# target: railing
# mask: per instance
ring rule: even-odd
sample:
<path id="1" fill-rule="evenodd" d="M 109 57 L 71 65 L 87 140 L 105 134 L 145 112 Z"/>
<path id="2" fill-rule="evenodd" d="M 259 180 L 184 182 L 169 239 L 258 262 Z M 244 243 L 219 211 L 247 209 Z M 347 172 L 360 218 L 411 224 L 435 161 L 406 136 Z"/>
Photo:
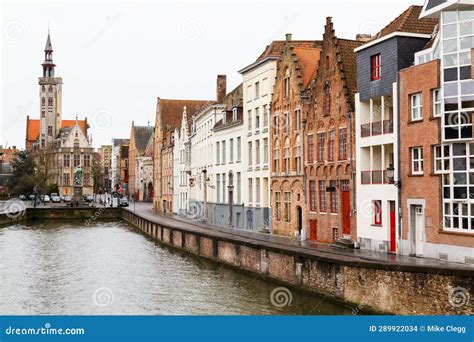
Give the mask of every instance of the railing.
<path id="1" fill-rule="evenodd" d="M 361 171 L 361 184 L 365 185 L 374 184 L 390 184 L 392 183 L 390 179 L 388 178 L 386 170 L 374 170 L 370 171 Z"/>
<path id="2" fill-rule="evenodd" d="M 381 121 L 377 121 L 370 123 L 361 124 L 361 137 L 366 137 L 379 135 L 384 134 L 388 134 L 393 133 L 393 119 L 388 119 Z"/>

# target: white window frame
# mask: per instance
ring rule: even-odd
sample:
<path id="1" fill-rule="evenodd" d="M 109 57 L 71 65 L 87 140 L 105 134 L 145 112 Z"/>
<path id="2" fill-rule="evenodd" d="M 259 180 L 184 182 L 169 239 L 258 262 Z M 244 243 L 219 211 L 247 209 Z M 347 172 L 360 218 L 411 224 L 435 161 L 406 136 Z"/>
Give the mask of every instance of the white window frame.
<path id="1" fill-rule="evenodd" d="M 418 93 L 412 94 L 410 98 L 411 114 L 411 121 L 419 121 L 423 120 L 422 103 L 422 93 L 420 92 Z M 415 99 L 419 99 L 419 102 L 416 104 L 414 103 Z"/>
<path id="2" fill-rule="evenodd" d="M 423 147 L 415 147 L 411 148 L 411 174 L 414 175 L 423 175 L 424 171 L 423 154 Z M 415 151 L 418 151 L 418 158 L 415 158 Z M 418 165 L 418 171 L 415 171 L 415 165 Z"/>
<path id="3" fill-rule="evenodd" d="M 441 95 L 441 91 L 438 87 L 438 89 L 434 89 L 432 92 L 433 106 L 433 117 L 441 117 L 442 113 L 442 106 Z M 437 111 L 437 108 L 439 108 L 439 111 Z M 437 97 L 438 95 L 438 100 L 436 99 Z"/>

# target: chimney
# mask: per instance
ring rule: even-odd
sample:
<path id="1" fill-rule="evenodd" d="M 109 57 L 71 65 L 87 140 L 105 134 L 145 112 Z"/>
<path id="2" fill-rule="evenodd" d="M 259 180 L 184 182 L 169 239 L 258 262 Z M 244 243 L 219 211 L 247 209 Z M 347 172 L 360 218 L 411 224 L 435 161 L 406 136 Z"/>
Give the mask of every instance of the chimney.
<path id="1" fill-rule="evenodd" d="M 288 33 L 284 36 L 286 36 L 286 41 L 291 41 L 292 39 L 292 34 L 290 33 Z"/>
<path id="2" fill-rule="evenodd" d="M 357 34 L 356 37 L 356 41 L 361 42 L 366 42 L 368 41 L 373 37 L 369 34 Z"/>
<path id="3" fill-rule="evenodd" d="M 226 93 L 226 75 L 218 75 L 217 78 L 216 97 L 217 102 L 219 103 L 223 103 L 225 99 Z"/>

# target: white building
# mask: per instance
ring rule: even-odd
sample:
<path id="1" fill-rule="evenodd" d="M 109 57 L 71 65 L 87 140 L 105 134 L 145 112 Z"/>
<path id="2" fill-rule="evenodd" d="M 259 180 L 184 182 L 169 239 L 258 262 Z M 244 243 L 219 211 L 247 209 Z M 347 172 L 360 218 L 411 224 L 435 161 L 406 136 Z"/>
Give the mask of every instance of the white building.
<path id="1" fill-rule="evenodd" d="M 270 188 L 270 166 L 269 162 L 271 141 L 269 141 L 270 115 L 273 85 L 275 81 L 278 57 L 281 51 L 279 40 L 271 43 L 258 60 L 239 71 L 243 77 L 243 125 L 242 144 L 243 162 L 245 170 L 242 187 L 242 196 L 245 209 L 244 228 L 251 230 L 271 229 Z"/>

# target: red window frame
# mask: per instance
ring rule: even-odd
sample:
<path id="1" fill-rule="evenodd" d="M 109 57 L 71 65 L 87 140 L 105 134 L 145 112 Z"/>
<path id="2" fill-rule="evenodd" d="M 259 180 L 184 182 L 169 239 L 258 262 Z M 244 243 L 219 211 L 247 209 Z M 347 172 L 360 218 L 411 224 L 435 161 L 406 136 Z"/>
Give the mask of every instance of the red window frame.
<path id="1" fill-rule="evenodd" d="M 374 225 L 382 225 L 382 204 L 381 200 L 374 200 L 373 203 L 373 219 Z"/>
<path id="2" fill-rule="evenodd" d="M 379 80 L 381 77 L 381 54 L 378 54 L 371 56 L 371 80 Z"/>

